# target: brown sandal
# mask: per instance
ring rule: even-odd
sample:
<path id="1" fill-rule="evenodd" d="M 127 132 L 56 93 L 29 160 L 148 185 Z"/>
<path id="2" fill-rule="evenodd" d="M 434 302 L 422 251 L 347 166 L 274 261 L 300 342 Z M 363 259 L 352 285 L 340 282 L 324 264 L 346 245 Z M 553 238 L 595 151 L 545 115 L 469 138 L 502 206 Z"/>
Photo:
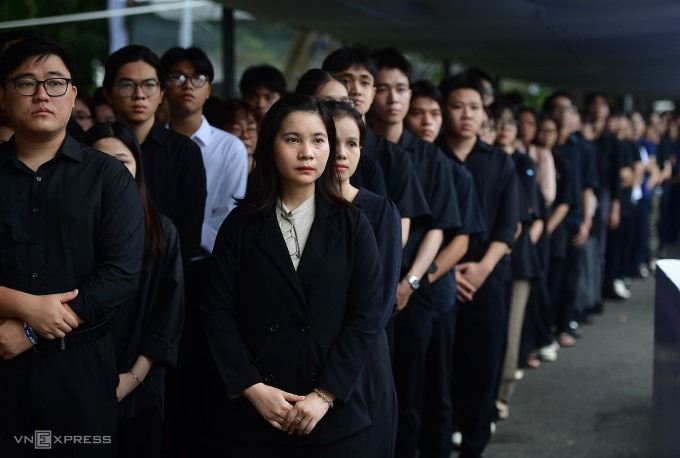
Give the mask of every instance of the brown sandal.
<path id="1" fill-rule="evenodd" d="M 557 340 L 558 342 L 561 347 L 570 347 L 574 346 L 576 342 L 575 338 L 568 333 L 567 332 L 563 332 L 558 335 Z"/>
<path id="2" fill-rule="evenodd" d="M 535 353 L 531 353 L 528 357 L 526 361 L 526 366 L 530 368 L 537 368 L 541 365 L 541 361 Z"/>

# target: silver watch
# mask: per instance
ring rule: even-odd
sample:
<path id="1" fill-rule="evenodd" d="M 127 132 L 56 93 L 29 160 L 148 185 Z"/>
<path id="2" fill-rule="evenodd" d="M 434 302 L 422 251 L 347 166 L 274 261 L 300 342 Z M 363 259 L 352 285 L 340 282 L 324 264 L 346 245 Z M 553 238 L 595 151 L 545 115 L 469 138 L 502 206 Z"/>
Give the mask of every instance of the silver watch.
<path id="1" fill-rule="evenodd" d="M 413 290 L 415 290 L 419 289 L 420 285 L 420 283 L 419 279 L 415 276 L 411 275 L 407 275 L 406 278 L 408 282 L 411 286 Z"/>

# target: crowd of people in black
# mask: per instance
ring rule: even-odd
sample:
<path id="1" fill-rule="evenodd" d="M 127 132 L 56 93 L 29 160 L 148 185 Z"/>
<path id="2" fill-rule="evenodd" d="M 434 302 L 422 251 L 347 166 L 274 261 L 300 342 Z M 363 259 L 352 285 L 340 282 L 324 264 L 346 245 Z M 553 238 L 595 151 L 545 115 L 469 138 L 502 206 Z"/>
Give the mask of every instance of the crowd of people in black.
<path id="1" fill-rule="evenodd" d="M 612 111 L 607 94 L 594 92 L 581 101 L 560 90 L 547 96 L 539 111 L 524 105 L 520 97 L 500 95 L 494 76 L 475 67 L 435 82 L 416 78 L 411 62 L 394 47 L 370 51 L 348 47 L 331 52 L 320 67 L 304 72 L 291 93 L 282 72 L 268 64 L 247 68 L 240 80 L 241 98 L 224 101 L 211 94 L 215 73 L 209 58 L 200 48 L 170 48 L 161 57 L 142 45 L 129 45 L 107 56 L 103 86 L 89 95 L 74 77 L 74 61 L 60 46 L 23 30 L 4 34 L 0 43 L 0 351 L 0 447 L 12 456 L 32 456 L 38 431 L 51 431 L 55 456 L 409 457 L 481 457 L 498 421 L 509 419 L 512 394 L 526 371 L 557 360 L 559 349 L 577 345 L 587 323 L 604 311 L 604 300 L 627 300 L 631 278 L 647 278 L 680 228 L 670 209 L 677 204 L 679 125 L 673 113 Z"/>

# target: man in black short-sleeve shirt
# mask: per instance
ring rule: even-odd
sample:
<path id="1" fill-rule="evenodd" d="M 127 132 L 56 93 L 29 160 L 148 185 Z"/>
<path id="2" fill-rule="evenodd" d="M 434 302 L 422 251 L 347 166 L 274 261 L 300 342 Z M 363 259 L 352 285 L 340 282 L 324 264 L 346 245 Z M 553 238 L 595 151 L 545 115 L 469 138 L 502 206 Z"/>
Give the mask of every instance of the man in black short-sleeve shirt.
<path id="1" fill-rule="evenodd" d="M 458 313 L 454 343 L 453 396 L 458 426 L 462 435 L 461 457 L 479 457 L 490 440 L 490 424 L 492 420 L 499 370 L 503 353 L 507 322 L 505 305 L 505 283 L 508 267 L 505 258 L 514 241 L 519 215 L 517 177 L 512 159 L 505 152 L 479 141 L 478 134 L 484 113 L 481 81 L 472 75 L 461 74 L 444 79 L 439 86 L 444 102 L 444 132 L 436 142 L 444 152 L 467 168 L 473 176 L 486 230 L 482 234 L 471 235 L 468 251 L 456 269 L 458 297 L 457 307 Z"/>
<path id="2" fill-rule="evenodd" d="M 429 221 L 421 220 L 412 221 L 409 235 L 402 257 L 402 277 L 397 290 L 396 315 L 393 320 L 394 330 L 394 358 L 393 369 L 399 404 L 396 456 L 410 457 L 416 454 L 420 429 L 425 369 L 425 358 L 432 331 L 434 317 L 431 290 L 427 275 L 444 240 L 444 233 L 449 234 L 462 226 L 452 175 L 446 159 L 435 146 L 414 136 L 404 128 L 403 122 L 408 110 L 411 96 L 410 83 L 412 70 L 410 62 L 394 48 L 388 48 L 372 54 L 378 65 L 376 80 L 376 96 L 367 117 L 376 132 L 404 149 L 412 163 L 424 192 L 431 214 Z"/>

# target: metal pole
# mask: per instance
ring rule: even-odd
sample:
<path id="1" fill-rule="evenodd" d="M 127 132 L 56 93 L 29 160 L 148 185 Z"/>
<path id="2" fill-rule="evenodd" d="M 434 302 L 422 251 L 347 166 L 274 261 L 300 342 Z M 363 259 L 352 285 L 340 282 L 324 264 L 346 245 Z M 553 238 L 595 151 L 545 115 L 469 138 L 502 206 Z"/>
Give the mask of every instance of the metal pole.
<path id="1" fill-rule="evenodd" d="M 192 9 L 189 5 L 189 0 L 183 0 L 183 5 L 182 12 L 180 20 L 179 41 L 179 45 L 184 48 L 190 47 L 192 43 L 192 20 L 193 22 L 192 13 Z"/>
<path id="2" fill-rule="evenodd" d="M 223 79 L 222 95 L 226 99 L 235 97 L 235 22 L 233 10 L 223 6 L 222 23 Z"/>

